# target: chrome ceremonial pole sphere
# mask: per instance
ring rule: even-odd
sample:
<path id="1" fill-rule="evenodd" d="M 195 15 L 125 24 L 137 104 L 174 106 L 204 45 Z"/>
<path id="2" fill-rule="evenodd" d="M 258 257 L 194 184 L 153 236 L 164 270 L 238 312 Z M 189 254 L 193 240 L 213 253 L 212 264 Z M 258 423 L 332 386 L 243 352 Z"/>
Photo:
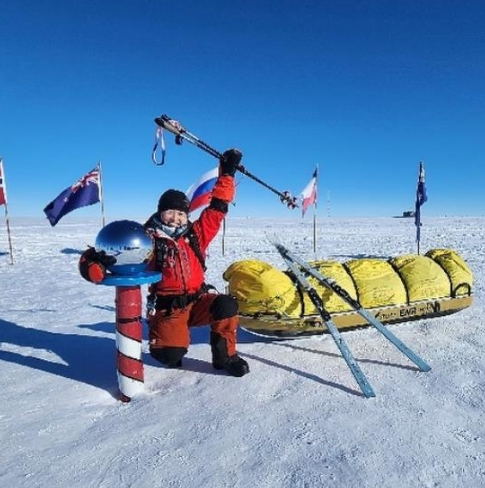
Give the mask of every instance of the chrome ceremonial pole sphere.
<path id="1" fill-rule="evenodd" d="M 146 262 L 152 249 L 152 239 L 146 234 L 142 225 L 135 221 L 125 220 L 111 222 L 101 229 L 96 238 L 95 245 L 96 251 L 104 251 L 109 255 L 113 256 L 117 259 L 116 264 L 109 267 L 110 272 L 117 274 L 132 274 L 144 271 L 146 268 Z"/>

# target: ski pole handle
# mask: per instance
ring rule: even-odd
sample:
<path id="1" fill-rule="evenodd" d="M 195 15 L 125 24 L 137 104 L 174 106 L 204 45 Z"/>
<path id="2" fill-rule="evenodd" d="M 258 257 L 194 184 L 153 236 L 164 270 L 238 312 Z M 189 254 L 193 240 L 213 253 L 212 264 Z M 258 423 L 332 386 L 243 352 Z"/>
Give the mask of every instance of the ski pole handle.
<path id="1" fill-rule="evenodd" d="M 178 121 L 170 118 L 166 115 L 161 115 L 163 116 L 155 118 L 155 123 L 159 126 L 167 130 L 177 136 L 180 136 L 182 132 L 185 132 L 185 130 Z"/>
<path id="2" fill-rule="evenodd" d="M 218 159 L 223 155 L 193 134 L 188 131 L 177 121 L 165 114 L 160 117 L 154 119 L 156 124 L 172 133 L 176 136 L 175 139 L 176 144 L 181 145 L 183 140 L 185 140 L 203 150 L 214 157 Z"/>

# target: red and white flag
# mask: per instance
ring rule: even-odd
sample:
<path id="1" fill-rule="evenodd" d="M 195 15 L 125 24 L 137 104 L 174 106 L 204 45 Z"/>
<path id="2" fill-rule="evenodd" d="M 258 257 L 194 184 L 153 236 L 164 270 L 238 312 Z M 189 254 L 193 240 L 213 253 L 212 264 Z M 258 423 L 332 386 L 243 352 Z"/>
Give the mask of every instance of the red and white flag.
<path id="1" fill-rule="evenodd" d="M 3 167 L 3 162 L 1 158 L 0 161 L 0 205 L 5 205 L 7 202 L 6 190 L 4 178 Z"/>
<path id="2" fill-rule="evenodd" d="M 318 169 L 315 169 L 312 178 L 304 189 L 301 194 L 302 206 L 302 217 L 304 216 L 306 211 L 311 204 L 316 204 L 317 200 L 317 185 Z"/>

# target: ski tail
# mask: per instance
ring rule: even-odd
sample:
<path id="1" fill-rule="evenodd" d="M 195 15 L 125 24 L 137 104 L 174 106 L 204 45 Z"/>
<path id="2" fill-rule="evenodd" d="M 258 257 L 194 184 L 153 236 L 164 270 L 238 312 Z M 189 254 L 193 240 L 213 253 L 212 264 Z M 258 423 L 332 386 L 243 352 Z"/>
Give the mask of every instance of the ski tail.
<path id="1" fill-rule="evenodd" d="M 278 243 L 272 242 L 298 282 L 305 291 L 318 310 L 327 328 L 361 390 L 366 398 L 375 397 L 375 392 L 353 356 L 348 346 L 342 337 L 338 329 L 332 320 L 330 315 L 324 307 L 322 299 L 308 281 L 293 260 L 287 255 L 286 248 Z"/>

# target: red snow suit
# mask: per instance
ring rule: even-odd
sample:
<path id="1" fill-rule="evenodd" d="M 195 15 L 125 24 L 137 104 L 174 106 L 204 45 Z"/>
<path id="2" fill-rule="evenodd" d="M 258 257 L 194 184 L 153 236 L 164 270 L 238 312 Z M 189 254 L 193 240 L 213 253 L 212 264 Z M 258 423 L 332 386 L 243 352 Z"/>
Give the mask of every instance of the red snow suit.
<path id="1" fill-rule="evenodd" d="M 227 354 L 231 356 L 236 353 L 236 330 L 239 322 L 236 302 L 231 297 L 207 292 L 204 288 L 204 266 L 201 260 L 205 259 L 208 246 L 217 234 L 226 215 L 228 204 L 233 200 L 235 191 L 233 176 L 220 176 L 213 189 L 211 204 L 202 211 L 199 217 L 192 225 L 192 231 L 199 249 L 200 257 L 188 237 L 183 235 L 174 239 L 168 236 L 158 229 L 152 257 L 149 262 L 149 269 L 162 272 L 162 280 L 152 285 L 150 289 L 156 304 L 155 314 L 148 315 L 149 327 L 149 342 L 151 350 L 162 348 L 188 348 L 190 341 L 189 328 L 210 324 L 211 332 L 224 339 L 227 347 Z M 154 214 L 144 226 L 149 229 L 153 222 Z"/>

